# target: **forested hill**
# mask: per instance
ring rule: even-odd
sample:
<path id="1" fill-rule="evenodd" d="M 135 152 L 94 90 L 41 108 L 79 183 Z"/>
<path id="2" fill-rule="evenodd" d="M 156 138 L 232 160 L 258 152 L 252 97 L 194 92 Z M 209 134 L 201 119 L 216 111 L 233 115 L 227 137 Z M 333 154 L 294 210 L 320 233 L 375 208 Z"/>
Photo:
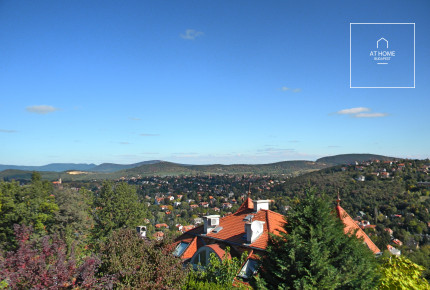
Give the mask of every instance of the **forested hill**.
<path id="1" fill-rule="evenodd" d="M 280 184 L 263 198 L 274 198 L 277 202 L 277 207 L 281 209 L 292 202 L 299 201 L 304 192 L 313 186 L 318 192 L 327 194 L 335 205 L 338 193 L 341 200 L 341 206 L 354 218 L 362 214 L 358 220 L 367 220 L 377 228 L 369 228 L 368 232 L 372 235 L 372 239 L 380 248 L 385 249 L 387 244 L 399 247 L 393 240 L 397 239 L 401 241 L 404 250 L 430 244 L 430 189 L 428 185 L 430 178 L 430 160 L 407 160 L 371 162 L 363 162 L 358 165 L 341 165 L 302 175 L 294 178 L 290 178 L 287 182 Z M 391 238 L 386 229 L 390 229 L 394 232 Z"/>
<path id="2" fill-rule="evenodd" d="M 60 172 L 41 172 L 43 179 L 54 180 L 60 178 L 64 181 L 77 180 L 112 179 L 124 178 L 128 179 L 133 177 L 157 175 L 162 176 L 189 175 L 230 174 L 238 175 L 247 174 L 276 175 L 297 175 L 325 168 L 333 165 L 327 163 L 308 161 L 289 161 L 267 164 L 250 165 L 248 164 L 226 165 L 184 165 L 175 163 L 159 161 L 161 162 L 143 164 L 137 167 L 113 172 L 74 171 Z M 13 179 L 22 179 L 27 180 L 31 178 L 31 171 L 10 170 L 0 171 L 0 179 L 10 180 Z M 101 171 L 109 171 L 113 168 L 107 165 L 99 170 Z"/>
<path id="3" fill-rule="evenodd" d="M 122 164 L 104 163 L 89 169 L 83 169 L 65 170 L 61 173 L 56 170 L 41 172 L 43 179 L 54 180 L 60 178 L 64 181 L 77 180 L 111 179 L 126 178 L 155 175 L 164 176 L 185 175 L 232 174 L 237 175 L 248 174 L 271 175 L 289 175 L 296 176 L 305 173 L 319 170 L 340 164 L 350 164 L 356 161 L 359 162 L 373 160 L 396 160 L 398 159 L 379 155 L 367 154 L 345 154 L 321 158 L 316 161 L 308 161 L 304 160 L 292 161 L 287 161 L 265 164 L 242 164 L 224 165 L 220 164 L 204 165 L 187 165 L 157 160 L 147 161 L 131 164 Z M 18 179 L 29 180 L 33 170 L 38 171 L 37 169 L 30 169 L 20 170 L 14 169 L 8 170 L 0 171 L 0 178 L 5 180 Z"/>
<path id="4" fill-rule="evenodd" d="M 398 158 L 384 156 L 380 155 L 370 154 L 340 154 L 342 155 L 337 155 L 325 157 L 316 160 L 316 162 L 329 163 L 338 165 L 341 164 L 346 164 L 344 165 L 350 164 L 355 162 L 359 162 L 375 160 L 385 161 L 390 160 L 397 160 Z"/>

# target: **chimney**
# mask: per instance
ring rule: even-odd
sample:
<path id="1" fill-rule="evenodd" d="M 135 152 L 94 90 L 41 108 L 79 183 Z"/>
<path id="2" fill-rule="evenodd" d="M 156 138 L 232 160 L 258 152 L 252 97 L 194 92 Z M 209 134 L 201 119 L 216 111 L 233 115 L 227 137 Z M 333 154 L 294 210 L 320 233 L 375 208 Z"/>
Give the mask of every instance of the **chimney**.
<path id="1" fill-rule="evenodd" d="M 254 212 L 258 212 L 262 209 L 269 210 L 269 205 L 271 201 L 272 200 L 255 200 L 253 201 L 254 207 Z"/>
<path id="2" fill-rule="evenodd" d="M 204 225 L 204 234 L 208 234 L 219 225 L 219 221 L 220 215 L 209 215 L 203 217 Z"/>
<path id="3" fill-rule="evenodd" d="M 245 225 L 245 230 L 246 242 L 247 244 L 251 244 L 255 242 L 261 235 L 264 231 L 264 222 L 260 221 L 255 221 L 251 222 L 246 222 Z"/>

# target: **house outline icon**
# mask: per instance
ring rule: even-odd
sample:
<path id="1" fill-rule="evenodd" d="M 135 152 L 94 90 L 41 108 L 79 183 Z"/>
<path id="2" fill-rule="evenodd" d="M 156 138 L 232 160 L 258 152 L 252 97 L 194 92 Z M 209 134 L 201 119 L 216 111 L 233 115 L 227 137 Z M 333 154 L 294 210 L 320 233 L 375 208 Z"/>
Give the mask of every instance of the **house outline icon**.
<path id="1" fill-rule="evenodd" d="M 380 38 L 377 42 L 377 48 L 379 48 L 379 42 L 382 40 L 386 42 L 386 46 L 387 50 L 389 46 L 388 40 L 387 40 L 384 38 Z"/>

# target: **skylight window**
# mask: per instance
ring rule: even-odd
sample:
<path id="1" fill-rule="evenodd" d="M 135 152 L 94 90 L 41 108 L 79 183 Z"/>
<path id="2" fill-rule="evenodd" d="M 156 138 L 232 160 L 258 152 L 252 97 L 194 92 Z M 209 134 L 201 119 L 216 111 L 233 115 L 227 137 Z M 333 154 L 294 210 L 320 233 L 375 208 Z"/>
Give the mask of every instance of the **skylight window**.
<path id="1" fill-rule="evenodd" d="M 224 227 L 218 226 L 213 230 L 212 229 L 212 233 L 216 233 L 220 232 L 223 228 Z"/>
<path id="2" fill-rule="evenodd" d="M 180 242 L 176 248 L 173 253 L 174 256 L 180 257 L 188 246 L 189 244 L 190 243 Z"/>

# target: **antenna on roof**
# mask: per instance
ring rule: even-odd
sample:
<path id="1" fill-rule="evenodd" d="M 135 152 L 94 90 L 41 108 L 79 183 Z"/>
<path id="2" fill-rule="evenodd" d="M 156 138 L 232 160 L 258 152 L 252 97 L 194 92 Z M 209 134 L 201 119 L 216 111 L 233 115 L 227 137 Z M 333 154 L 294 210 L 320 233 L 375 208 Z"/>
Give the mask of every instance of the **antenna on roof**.
<path id="1" fill-rule="evenodd" d="M 338 190 L 337 201 L 337 205 L 340 206 L 340 201 L 341 201 L 339 192 L 339 188 Z"/>

